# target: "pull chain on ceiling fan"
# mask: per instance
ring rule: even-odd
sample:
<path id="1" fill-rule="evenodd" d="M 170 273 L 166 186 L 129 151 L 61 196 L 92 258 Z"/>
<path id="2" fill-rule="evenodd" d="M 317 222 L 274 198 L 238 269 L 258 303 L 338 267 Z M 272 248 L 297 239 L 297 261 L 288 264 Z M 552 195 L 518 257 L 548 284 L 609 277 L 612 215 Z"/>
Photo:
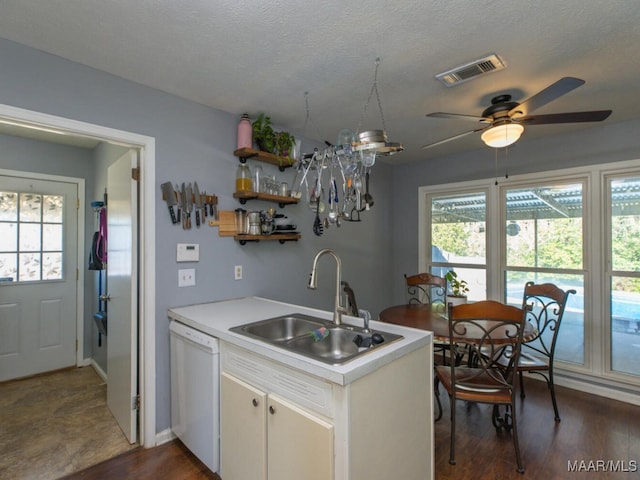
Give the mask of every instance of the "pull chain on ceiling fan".
<path id="1" fill-rule="evenodd" d="M 568 112 L 555 114 L 537 115 L 529 115 L 535 110 L 583 85 L 585 81 L 577 78 L 569 77 L 564 77 L 553 84 L 521 103 L 511 101 L 511 95 L 504 94 L 493 98 L 489 107 L 484 110 L 480 116 L 441 112 L 436 112 L 425 115 L 429 117 L 442 118 L 456 118 L 478 122 L 489 125 L 478 128 L 423 146 L 422 148 L 429 148 L 458 139 L 476 132 L 482 132 L 481 139 L 490 147 L 499 148 L 507 146 L 516 142 L 524 131 L 524 126 L 537 125 L 603 121 L 611 115 L 611 110 L 586 111 L 582 112 Z"/>

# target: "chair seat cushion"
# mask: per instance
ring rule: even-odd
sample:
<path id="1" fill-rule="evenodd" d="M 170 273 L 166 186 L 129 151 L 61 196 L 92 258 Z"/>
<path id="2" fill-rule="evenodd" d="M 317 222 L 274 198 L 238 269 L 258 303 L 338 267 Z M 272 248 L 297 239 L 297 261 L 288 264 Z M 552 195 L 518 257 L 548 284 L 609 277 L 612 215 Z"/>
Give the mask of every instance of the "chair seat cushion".
<path id="1" fill-rule="evenodd" d="M 456 386 L 455 397 L 458 399 L 482 403 L 499 403 L 510 404 L 512 395 L 511 388 L 505 382 L 499 369 L 495 368 L 484 370 L 475 368 L 463 367 L 456 367 L 455 371 L 456 377 Z M 451 367 L 447 366 L 436 366 L 436 375 L 450 396 L 453 394 L 453 384 L 451 376 Z"/>
<path id="2" fill-rule="evenodd" d="M 518 364 L 518 369 L 523 371 L 534 370 L 549 370 L 548 358 L 541 355 L 536 355 L 532 353 L 521 351 Z M 496 360 L 498 366 L 505 368 L 509 365 L 509 358 L 507 355 L 503 355 Z"/>
<path id="3" fill-rule="evenodd" d="M 548 359 L 547 357 L 539 356 L 535 355 L 535 354 L 522 351 L 520 355 L 518 367 L 521 370 L 545 370 L 549 369 Z"/>

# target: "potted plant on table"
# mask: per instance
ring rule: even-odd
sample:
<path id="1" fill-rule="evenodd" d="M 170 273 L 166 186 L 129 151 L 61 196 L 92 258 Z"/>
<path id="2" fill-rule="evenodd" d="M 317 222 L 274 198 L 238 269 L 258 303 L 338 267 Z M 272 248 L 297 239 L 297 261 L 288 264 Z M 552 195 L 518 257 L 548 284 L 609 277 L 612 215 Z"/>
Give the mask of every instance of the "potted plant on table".
<path id="1" fill-rule="evenodd" d="M 457 274 L 454 270 L 451 270 L 446 273 L 445 277 L 448 283 L 450 293 L 447 294 L 447 304 L 452 302 L 453 306 L 467 303 L 467 294 L 469 291 L 468 283 L 464 280 L 459 278 Z"/>

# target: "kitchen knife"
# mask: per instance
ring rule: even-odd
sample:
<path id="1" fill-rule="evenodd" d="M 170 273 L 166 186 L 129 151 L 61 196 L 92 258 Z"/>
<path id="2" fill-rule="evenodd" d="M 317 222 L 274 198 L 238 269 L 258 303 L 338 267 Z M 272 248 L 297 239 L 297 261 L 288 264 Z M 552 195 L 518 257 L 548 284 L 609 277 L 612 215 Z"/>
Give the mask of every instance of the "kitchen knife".
<path id="1" fill-rule="evenodd" d="M 193 208 L 193 194 L 192 185 L 189 181 L 186 188 L 186 202 L 187 224 L 187 229 L 191 229 L 192 224 L 191 221 L 191 212 Z"/>
<path id="2" fill-rule="evenodd" d="M 206 191 L 203 191 L 202 196 L 203 201 L 202 204 L 202 208 L 204 219 L 203 217 L 202 222 L 206 224 L 206 221 L 204 220 L 208 215 L 208 198 L 206 194 Z"/>
<path id="3" fill-rule="evenodd" d="M 177 183 L 176 182 L 175 191 L 177 199 L 177 212 L 176 219 L 177 217 L 177 222 L 181 222 L 182 199 L 182 197 L 180 189 Z"/>
<path id="4" fill-rule="evenodd" d="M 218 201 L 218 197 L 213 195 L 211 209 L 211 213 L 214 219 L 217 221 L 219 220 L 219 214 L 217 206 Z"/>
<path id="5" fill-rule="evenodd" d="M 187 206 L 187 201 L 186 188 L 184 182 L 183 182 L 181 186 L 181 193 L 182 215 L 182 225 L 183 229 L 187 229 L 187 219 L 188 215 Z"/>
<path id="6" fill-rule="evenodd" d="M 200 225 L 200 211 L 202 207 L 202 200 L 200 194 L 199 188 L 197 182 L 194 182 L 194 189 L 195 211 L 195 215 L 196 225 L 199 229 Z"/>
<path id="7" fill-rule="evenodd" d="M 171 183 L 170 182 L 166 182 L 161 185 L 161 189 L 165 200 L 168 206 L 169 213 L 171 218 L 172 224 L 176 224 L 178 221 L 176 217 L 176 214 L 174 210 L 174 206 L 177 203 L 175 193 Z"/>

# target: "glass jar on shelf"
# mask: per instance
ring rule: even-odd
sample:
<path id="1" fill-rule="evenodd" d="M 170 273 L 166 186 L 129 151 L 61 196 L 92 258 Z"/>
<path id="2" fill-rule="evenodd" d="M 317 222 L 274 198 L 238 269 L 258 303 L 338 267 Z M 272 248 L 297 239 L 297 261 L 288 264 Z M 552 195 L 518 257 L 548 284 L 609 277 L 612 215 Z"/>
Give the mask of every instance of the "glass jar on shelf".
<path id="1" fill-rule="evenodd" d="M 237 169 L 236 174 L 236 192 L 251 192 L 253 189 L 251 172 L 248 165 L 244 163 L 240 163 Z"/>
<path id="2" fill-rule="evenodd" d="M 264 175 L 263 171 L 262 166 L 258 165 L 253 165 L 253 191 L 257 193 L 264 191 Z"/>

